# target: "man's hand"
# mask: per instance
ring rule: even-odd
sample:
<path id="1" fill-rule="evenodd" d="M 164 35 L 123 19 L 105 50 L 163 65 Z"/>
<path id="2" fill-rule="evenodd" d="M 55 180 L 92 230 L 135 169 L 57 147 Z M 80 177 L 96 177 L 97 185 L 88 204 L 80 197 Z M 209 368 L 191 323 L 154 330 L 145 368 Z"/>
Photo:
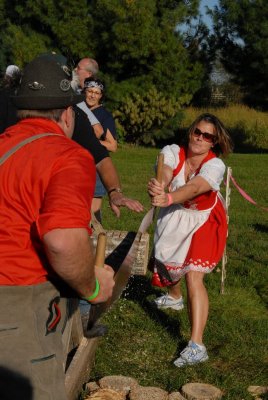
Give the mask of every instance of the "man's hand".
<path id="1" fill-rule="evenodd" d="M 114 278 L 114 272 L 112 268 L 108 265 L 104 265 L 104 267 L 99 267 L 95 266 L 95 276 L 98 280 L 100 286 L 99 293 L 95 299 L 89 302 L 92 304 L 96 304 L 100 303 L 105 302 L 110 299 L 112 295 L 113 289 L 115 283 Z"/>
<path id="2" fill-rule="evenodd" d="M 112 188 L 121 188 L 119 177 L 110 157 L 106 157 L 97 164 L 96 165 L 97 170 L 105 187 L 108 193 Z M 125 197 L 122 193 L 115 191 L 111 191 L 109 195 L 109 200 L 111 208 L 117 217 L 121 216 L 120 215 L 120 207 L 126 207 L 133 211 L 138 212 L 142 212 L 143 208 L 142 204 L 138 201 Z"/>
<path id="3" fill-rule="evenodd" d="M 142 205 L 139 201 L 131 199 L 126 197 L 121 193 L 114 191 L 109 194 L 109 200 L 112 211 L 114 212 L 117 217 L 120 217 L 120 207 L 126 207 L 131 210 L 139 213 L 143 211 L 143 207 Z"/>

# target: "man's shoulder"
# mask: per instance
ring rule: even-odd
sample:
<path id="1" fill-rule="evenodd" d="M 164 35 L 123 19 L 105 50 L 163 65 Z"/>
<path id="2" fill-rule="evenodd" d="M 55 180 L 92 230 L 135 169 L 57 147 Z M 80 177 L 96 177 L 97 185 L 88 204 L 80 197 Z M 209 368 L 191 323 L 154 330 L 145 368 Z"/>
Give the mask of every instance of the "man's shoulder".
<path id="1" fill-rule="evenodd" d="M 56 136 L 51 136 L 46 139 L 43 139 L 43 153 L 45 153 L 49 163 L 50 162 L 55 165 L 62 166 L 67 166 L 69 162 L 71 166 L 71 164 L 76 163 L 78 168 L 79 164 L 87 167 L 85 168 L 91 168 L 95 164 L 92 155 L 84 148 L 73 140 L 65 136 L 61 135 Z"/>
<path id="2" fill-rule="evenodd" d="M 69 153 L 70 154 L 76 155 L 79 157 L 84 156 L 82 157 L 90 158 L 91 160 L 92 157 L 90 153 L 77 142 L 75 140 L 62 136 L 64 144 L 63 146 L 61 145 L 58 149 L 58 151 L 64 155 L 65 153 L 67 157 Z"/>
<path id="3" fill-rule="evenodd" d="M 73 110 L 75 111 L 75 122 L 83 122 L 91 126 L 89 122 L 88 117 L 85 111 L 79 107 L 77 106 L 73 106 Z"/>

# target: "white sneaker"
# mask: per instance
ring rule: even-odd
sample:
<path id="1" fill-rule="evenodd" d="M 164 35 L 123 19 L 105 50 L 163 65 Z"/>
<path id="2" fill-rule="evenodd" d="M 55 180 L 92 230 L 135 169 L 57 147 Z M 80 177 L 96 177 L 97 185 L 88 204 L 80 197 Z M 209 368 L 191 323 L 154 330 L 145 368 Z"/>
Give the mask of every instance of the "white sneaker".
<path id="1" fill-rule="evenodd" d="M 184 307 L 183 299 L 181 296 L 179 299 L 175 299 L 172 297 L 167 293 L 154 300 L 154 302 L 158 308 L 166 309 L 169 308 L 176 310 L 182 310 Z"/>
<path id="2" fill-rule="evenodd" d="M 204 362 L 209 359 L 206 349 L 207 348 L 203 345 L 199 345 L 191 341 L 190 341 L 185 349 L 180 353 L 180 357 L 178 358 L 174 361 L 174 365 L 178 367 L 182 367 L 188 365 L 192 365 Z"/>

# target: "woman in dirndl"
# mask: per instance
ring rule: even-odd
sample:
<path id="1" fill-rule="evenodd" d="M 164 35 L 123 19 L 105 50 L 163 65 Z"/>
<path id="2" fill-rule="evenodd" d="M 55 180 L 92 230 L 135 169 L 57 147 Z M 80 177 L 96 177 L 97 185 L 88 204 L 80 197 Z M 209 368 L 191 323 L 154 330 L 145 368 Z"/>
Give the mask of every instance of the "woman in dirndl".
<path id="1" fill-rule="evenodd" d="M 161 287 L 168 287 L 168 292 L 154 301 L 158 308 L 171 308 L 179 311 L 184 307 L 180 284 L 181 277 L 185 276 L 187 291 L 187 298 L 189 317 L 191 325 L 191 338 L 186 348 L 180 353 L 180 357 L 175 360 L 174 364 L 178 367 L 204 362 L 208 359 L 206 348 L 203 343 L 203 335 L 207 320 L 209 304 L 207 292 L 203 280 L 205 275 L 213 270 L 222 257 L 226 242 L 227 234 L 227 219 L 224 201 L 219 192 L 225 171 L 225 166 L 219 155 L 227 155 L 232 149 L 232 142 L 225 128 L 219 119 L 213 115 L 207 113 L 199 116 L 192 124 L 189 129 L 186 146 L 171 145 L 163 147 L 164 161 L 163 174 L 161 184 L 153 177 L 148 184 L 148 191 L 152 199 L 152 205 L 160 207 L 154 239 L 154 259 L 152 284 Z"/>

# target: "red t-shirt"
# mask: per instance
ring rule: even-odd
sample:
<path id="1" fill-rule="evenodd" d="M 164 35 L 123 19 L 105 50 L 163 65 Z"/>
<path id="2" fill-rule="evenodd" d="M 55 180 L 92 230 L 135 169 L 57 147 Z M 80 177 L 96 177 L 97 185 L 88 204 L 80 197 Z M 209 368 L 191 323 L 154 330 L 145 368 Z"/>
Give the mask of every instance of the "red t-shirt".
<path id="1" fill-rule="evenodd" d="M 91 218 L 90 209 L 95 186 L 96 172 L 94 161 L 89 152 L 73 141 L 65 136 L 59 125 L 50 120 L 42 118 L 32 118 L 23 120 L 7 129 L 0 137 L 0 157 L 18 143 L 31 136 L 42 133 L 56 133 L 62 136 L 48 136 L 37 140 L 24 146 L 9 158 L 0 168 L 0 285 L 31 285 L 46 281 L 51 269 L 47 264 L 42 245 L 42 238 L 45 233 L 57 228 L 87 228 Z"/>

